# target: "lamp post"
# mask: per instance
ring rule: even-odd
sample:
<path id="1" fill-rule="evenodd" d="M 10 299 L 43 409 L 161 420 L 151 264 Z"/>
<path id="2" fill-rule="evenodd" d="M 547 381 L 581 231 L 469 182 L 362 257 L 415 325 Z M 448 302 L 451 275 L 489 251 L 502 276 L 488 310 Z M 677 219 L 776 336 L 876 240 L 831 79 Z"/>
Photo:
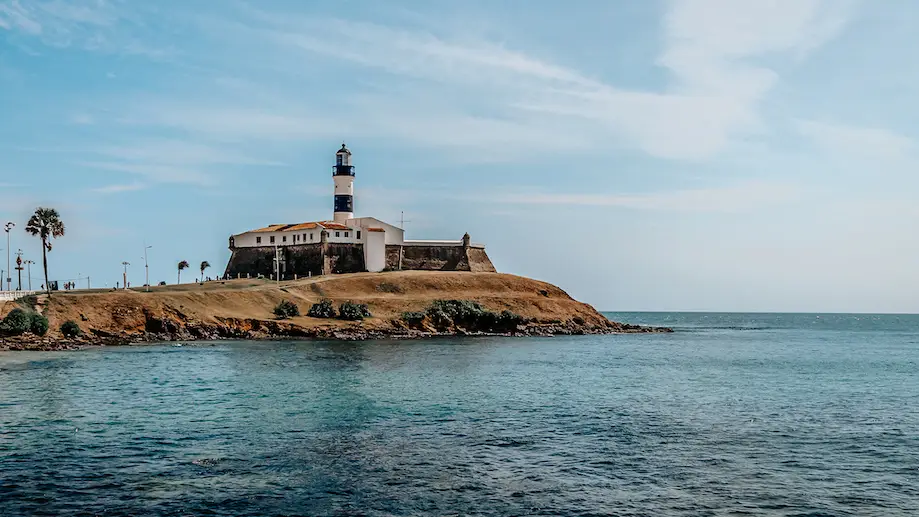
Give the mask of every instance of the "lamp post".
<path id="1" fill-rule="evenodd" d="M 11 290 L 11 274 L 10 247 L 10 233 L 12 228 L 15 227 L 15 223 L 11 222 L 7 222 L 4 227 L 4 229 L 7 234 L 7 239 L 8 243 L 7 248 L 7 256 L 8 262 L 7 266 L 6 273 L 7 290 Z M 0 283 L 2 283 L 2 279 L 0 279 Z"/>
<path id="2" fill-rule="evenodd" d="M 28 284 L 28 290 L 30 291 L 32 290 L 31 285 L 31 265 L 36 263 L 35 262 L 29 259 L 24 262 L 25 263 L 27 268 Z"/>
<path id="3" fill-rule="evenodd" d="M 147 256 L 148 255 L 147 251 L 153 247 L 152 245 L 148 246 L 145 245 L 144 255 L 145 271 L 145 278 L 146 290 L 148 293 L 150 289 L 149 274 L 149 270 Z"/>
<path id="4" fill-rule="evenodd" d="M 127 266 L 131 264 L 127 261 L 123 261 L 122 264 L 124 266 L 123 279 L 123 289 L 127 290 L 127 275 L 126 277 Z"/>
<path id="5" fill-rule="evenodd" d="M 23 253 L 20 248 L 17 252 L 17 258 L 16 262 L 17 266 L 16 268 L 18 275 L 18 285 L 17 290 L 20 291 L 22 290 L 22 286 L 21 275 L 23 269 L 23 265 L 22 257 Z"/>

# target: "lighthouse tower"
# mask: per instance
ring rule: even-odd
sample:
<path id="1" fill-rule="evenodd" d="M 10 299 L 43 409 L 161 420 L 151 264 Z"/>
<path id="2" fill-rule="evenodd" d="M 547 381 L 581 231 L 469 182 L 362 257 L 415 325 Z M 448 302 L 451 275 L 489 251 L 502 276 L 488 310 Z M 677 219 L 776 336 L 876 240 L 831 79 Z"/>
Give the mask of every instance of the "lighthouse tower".
<path id="1" fill-rule="evenodd" d="M 353 197 L 354 167 L 351 163 L 351 152 L 343 143 L 341 149 L 336 152 L 336 164 L 333 169 L 334 191 L 334 222 L 343 224 L 349 219 L 353 219 Z"/>

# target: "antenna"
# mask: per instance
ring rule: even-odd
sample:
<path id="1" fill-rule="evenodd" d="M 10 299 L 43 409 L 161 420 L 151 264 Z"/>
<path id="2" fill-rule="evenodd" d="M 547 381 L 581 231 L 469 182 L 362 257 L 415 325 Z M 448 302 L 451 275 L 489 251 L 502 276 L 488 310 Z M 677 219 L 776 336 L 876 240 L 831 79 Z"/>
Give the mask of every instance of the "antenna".
<path id="1" fill-rule="evenodd" d="M 404 229 L 406 221 L 407 222 L 412 222 L 409 220 L 405 220 L 404 217 L 404 211 L 400 211 L 400 228 Z"/>

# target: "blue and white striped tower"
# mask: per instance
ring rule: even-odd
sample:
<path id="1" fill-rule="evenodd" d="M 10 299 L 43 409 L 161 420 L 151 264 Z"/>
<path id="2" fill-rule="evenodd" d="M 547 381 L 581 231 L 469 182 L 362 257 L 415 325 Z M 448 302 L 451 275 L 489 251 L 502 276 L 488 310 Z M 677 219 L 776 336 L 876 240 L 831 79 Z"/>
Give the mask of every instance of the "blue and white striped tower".
<path id="1" fill-rule="evenodd" d="M 336 164 L 333 169 L 334 191 L 334 221 L 343 224 L 349 219 L 353 218 L 354 207 L 353 198 L 354 167 L 351 163 L 351 153 L 343 143 L 341 149 L 336 152 Z"/>

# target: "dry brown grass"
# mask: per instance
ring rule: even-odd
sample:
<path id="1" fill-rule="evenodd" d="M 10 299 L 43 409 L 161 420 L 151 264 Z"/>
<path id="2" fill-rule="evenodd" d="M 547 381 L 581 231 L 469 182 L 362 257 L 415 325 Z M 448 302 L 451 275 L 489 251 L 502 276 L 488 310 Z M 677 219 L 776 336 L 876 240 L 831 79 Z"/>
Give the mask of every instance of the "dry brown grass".
<path id="1" fill-rule="evenodd" d="M 367 273 L 327 276 L 279 283 L 263 280 L 237 280 L 178 286 L 153 287 L 149 293 L 142 290 L 56 292 L 42 312 L 49 318 L 54 335 L 64 321 L 75 320 L 85 330 L 96 329 L 108 332 L 143 332 L 147 315 L 173 317 L 189 322 L 216 323 L 227 318 L 267 320 L 275 319 L 271 311 L 282 300 L 289 300 L 299 305 L 301 312 L 305 315 L 311 305 L 324 298 L 332 300 L 336 305 L 348 300 L 368 305 L 374 317 L 362 323 L 368 328 L 389 326 L 391 320 L 408 311 L 422 311 L 433 301 L 439 299 L 473 300 L 494 311 L 509 310 L 527 318 L 542 322 L 567 321 L 579 317 L 589 324 L 601 324 L 607 320 L 593 308 L 574 300 L 559 288 L 547 283 L 508 274 L 491 273 L 407 271 L 403 272 Z M 350 326 L 354 323 L 317 319 L 301 316 L 290 321 L 305 327 Z M 13 308 L 11 303 L 3 307 L 4 313 Z"/>

